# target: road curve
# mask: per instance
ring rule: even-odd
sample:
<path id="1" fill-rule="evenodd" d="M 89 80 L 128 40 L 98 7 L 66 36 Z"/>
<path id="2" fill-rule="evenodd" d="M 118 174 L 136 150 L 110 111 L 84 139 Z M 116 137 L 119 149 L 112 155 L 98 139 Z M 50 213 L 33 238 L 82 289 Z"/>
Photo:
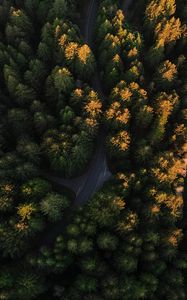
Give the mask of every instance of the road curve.
<path id="1" fill-rule="evenodd" d="M 107 164 L 106 154 L 105 147 L 105 141 L 106 135 L 103 129 L 100 127 L 97 140 L 96 151 L 91 161 L 85 174 L 76 178 L 72 179 L 67 179 L 58 177 L 43 171 L 41 175 L 50 181 L 60 186 L 64 186 L 70 189 L 74 192 L 76 196 L 73 205 L 74 208 L 87 202 L 90 198 L 112 175 L 109 170 Z M 94 41 L 93 40 L 93 34 L 96 16 L 97 14 L 98 4 L 97 0 L 90 0 L 87 7 L 86 17 L 83 25 L 82 32 L 84 38 L 84 42 L 90 46 L 90 48 L 93 48 Z M 104 95 L 97 68 L 91 81 L 93 89 L 98 93 L 101 100 L 104 101 Z"/>
<path id="2" fill-rule="evenodd" d="M 87 202 L 90 198 L 112 175 L 109 170 L 107 164 L 106 153 L 104 144 L 105 136 L 105 132 L 101 129 L 98 136 L 95 154 L 88 168 L 88 171 L 81 176 L 73 179 L 67 179 L 55 176 L 46 172 L 41 172 L 42 176 L 60 186 L 64 186 L 68 188 L 74 192 L 76 196 L 74 202 L 73 207 L 76 207 Z M 90 0 L 87 4 L 84 21 L 81 30 L 84 38 L 84 42 L 89 45 L 92 50 L 94 50 L 94 42 L 93 37 L 95 22 L 97 16 L 97 12 L 99 4 L 98 0 Z M 105 98 L 99 74 L 97 67 L 92 80 L 92 86 L 99 96 L 103 103 Z M 121 9 L 127 14 L 130 5 L 132 4 L 133 0 L 122 0 L 121 3 Z"/>
<path id="3" fill-rule="evenodd" d="M 38 238 L 37 244 L 41 246 L 49 244 L 54 241 L 55 237 L 61 234 L 66 226 L 69 218 L 69 214 L 72 214 L 74 209 L 84 204 L 93 196 L 95 192 L 99 190 L 106 181 L 110 179 L 112 175 L 108 168 L 105 147 L 105 140 L 106 134 L 101 126 L 100 128 L 97 140 L 96 151 L 86 173 L 76 178 L 72 179 L 67 179 L 54 176 L 46 172 L 41 172 L 41 175 L 50 181 L 60 186 L 64 186 L 72 190 L 76 194 L 75 199 L 68 216 L 64 216 L 58 223 L 52 224 L 42 233 L 42 237 Z M 82 27 L 82 33 L 84 37 L 84 42 L 89 45 L 93 51 L 94 45 L 93 35 L 95 22 L 97 15 L 97 11 L 99 4 L 99 0 L 88 0 L 86 5 L 87 7 L 85 13 L 86 17 L 84 20 Z M 92 79 L 92 86 L 97 92 L 101 100 L 104 101 L 105 96 L 103 91 L 99 74 L 98 69 L 96 69 L 95 73 Z M 129 6 L 132 2 L 132 0 L 121 1 L 121 9 L 127 13 Z"/>
<path id="4" fill-rule="evenodd" d="M 45 171 L 41 172 L 42 176 L 52 182 L 53 182 L 59 186 L 64 186 L 72 190 L 76 195 L 69 214 L 72 214 L 73 210 L 80 206 L 84 204 L 93 196 L 95 192 L 99 190 L 106 181 L 110 179 L 112 175 L 108 168 L 105 147 L 105 142 L 106 134 L 104 130 L 101 125 L 98 135 L 97 140 L 96 151 L 86 173 L 76 178 L 72 179 L 67 179 L 54 176 Z M 86 17 L 82 33 L 84 37 L 84 41 L 92 48 L 93 42 L 93 36 L 94 24 L 96 16 L 97 10 L 97 0 L 90 0 L 86 14 Z M 51 224 L 50 229 L 46 228 L 45 232 L 43 232 L 37 243 L 39 245 L 48 245 L 54 241 L 55 237 L 61 234 L 66 226 L 68 220 L 70 216 L 69 215 L 64 217 L 58 222 L 54 224 Z M 101 84 L 98 71 L 96 69 L 92 82 L 92 86 L 96 91 L 101 99 L 104 100 L 104 95 Z"/>

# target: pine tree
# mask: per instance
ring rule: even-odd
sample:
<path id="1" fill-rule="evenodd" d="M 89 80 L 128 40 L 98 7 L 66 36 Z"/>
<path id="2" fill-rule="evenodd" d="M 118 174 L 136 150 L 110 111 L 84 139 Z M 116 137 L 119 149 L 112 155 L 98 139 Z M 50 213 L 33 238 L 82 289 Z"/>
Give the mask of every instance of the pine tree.
<path id="1" fill-rule="evenodd" d="M 41 209 L 45 216 L 46 215 L 49 219 L 50 221 L 55 222 L 59 220 L 63 217 L 63 210 L 68 207 L 68 199 L 64 196 L 52 193 L 50 193 L 46 195 L 46 197 L 42 200 L 41 205 Z"/>

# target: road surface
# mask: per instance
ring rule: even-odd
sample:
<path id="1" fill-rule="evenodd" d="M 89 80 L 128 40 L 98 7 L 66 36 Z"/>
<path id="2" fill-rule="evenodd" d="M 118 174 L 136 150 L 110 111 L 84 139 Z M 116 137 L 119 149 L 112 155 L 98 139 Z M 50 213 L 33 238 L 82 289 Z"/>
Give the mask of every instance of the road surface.
<path id="1" fill-rule="evenodd" d="M 75 200 L 72 207 L 76 207 L 83 204 L 87 202 L 94 193 L 98 191 L 101 187 L 112 175 L 109 170 L 107 164 L 106 154 L 105 147 L 105 142 L 106 135 L 103 129 L 100 128 L 97 140 L 96 151 L 94 155 L 86 173 L 76 178 L 72 179 L 67 179 L 54 176 L 46 172 L 42 172 L 42 176 L 60 186 L 64 186 L 72 190 L 75 194 Z M 97 13 L 98 5 L 98 1 L 94 0 L 90 0 L 87 5 L 86 17 L 83 25 L 82 32 L 84 38 L 84 42 L 90 46 L 92 49 L 94 44 L 93 36 L 95 21 Z M 96 70 L 92 80 L 92 85 L 93 89 L 97 92 L 101 100 L 104 101 L 104 95 L 101 84 L 98 71 Z"/>
<path id="2" fill-rule="evenodd" d="M 90 164 L 87 172 L 83 175 L 74 179 L 67 179 L 56 177 L 50 174 L 44 174 L 47 179 L 54 182 L 59 185 L 64 186 L 70 189 L 74 192 L 76 196 L 75 198 L 74 207 L 83 204 L 88 201 L 91 196 L 102 186 L 104 182 L 108 180 L 112 175 L 108 169 L 105 148 L 104 146 L 105 134 L 103 130 L 100 130 L 97 142 L 96 152 Z M 97 13 L 99 6 L 99 0 L 91 0 L 87 2 L 85 17 L 81 27 L 84 38 L 84 42 L 89 45 L 92 50 L 94 50 L 94 38 L 93 40 L 95 25 L 95 21 L 97 17 Z M 99 74 L 97 67 L 92 80 L 92 86 L 99 96 L 103 103 L 105 98 Z M 122 0 L 121 3 L 121 8 L 126 14 L 133 0 Z"/>
<path id="3" fill-rule="evenodd" d="M 121 9 L 123 10 L 125 17 L 127 15 L 129 8 L 133 1 L 134 0 L 122 0 L 121 3 Z"/>
<path id="4" fill-rule="evenodd" d="M 88 168 L 85 174 L 74 179 L 66 179 L 54 176 L 45 172 L 42 172 L 43 177 L 56 184 L 60 186 L 64 186 L 72 190 L 75 194 L 75 199 L 73 205 L 75 208 L 80 205 L 86 203 L 94 193 L 98 191 L 104 183 L 104 182 L 108 180 L 112 175 L 109 170 L 107 164 L 106 154 L 104 142 L 105 142 L 105 132 L 101 129 L 98 136 L 97 141 L 96 151 Z"/>
<path id="5" fill-rule="evenodd" d="M 72 190 L 75 194 L 75 198 L 71 208 L 68 216 L 63 217 L 60 221 L 56 223 L 51 225 L 50 228 L 46 228 L 45 232 L 42 235 L 37 242 L 38 245 L 49 244 L 54 241 L 55 237 L 61 234 L 66 226 L 68 220 L 74 209 L 86 203 L 102 186 L 106 181 L 110 179 L 112 175 L 108 168 L 105 147 L 105 139 L 106 135 L 104 130 L 101 125 L 99 132 L 97 140 L 96 151 L 86 173 L 74 179 L 66 179 L 54 176 L 44 171 L 40 174 L 45 178 L 59 186 L 64 186 Z M 82 33 L 84 37 L 84 41 L 92 48 L 94 43 L 93 40 L 93 34 L 95 21 L 97 12 L 98 4 L 97 0 L 90 0 L 87 4 L 86 16 L 83 28 Z M 98 71 L 96 70 L 92 80 L 92 86 L 97 92 L 102 101 L 104 99 L 104 95 L 101 84 Z"/>

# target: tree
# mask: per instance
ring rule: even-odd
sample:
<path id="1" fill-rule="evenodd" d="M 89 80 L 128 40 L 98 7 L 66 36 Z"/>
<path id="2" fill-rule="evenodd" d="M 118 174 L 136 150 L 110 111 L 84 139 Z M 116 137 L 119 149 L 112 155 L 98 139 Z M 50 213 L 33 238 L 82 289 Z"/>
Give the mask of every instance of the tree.
<path id="1" fill-rule="evenodd" d="M 19 83 L 16 88 L 15 92 L 15 96 L 17 100 L 16 100 L 20 106 L 24 107 L 28 106 L 28 104 L 32 103 L 32 102 L 35 98 L 36 97 L 35 92 L 32 88 L 30 88 L 27 86 L 23 84 Z"/>
<path id="2" fill-rule="evenodd" d="M 47 75 L 46 68 L 46 67 L 43 62 L 38 59 L 31 59 L 29 65 L 29 70 L 26 71 L 24 75 L 24 77 L 28 85 L 32 87 L 35 91 L 39 90 L 41 86 L 42 83 L 43 85 L 46 75 Z"/>
<path id="3" fill-rule="evenodd" d="M 120 211 L 124 209 L 125 205 L 125 203 L 123 199 L 113 193 L 113 192 L 105 190 L 98 193 L 96 195 L 93 199 L 92 203 L 90 203 L 89 208 L 89 214 L 92 221 L 102 227 L 105 226 L 111 226 L 115 223 L 115 219 L 120 213 Z"/>
<path id="4" fill-rule="evenodd" d="M 135 116 L 135 118 L 136 126 L 142 128 L 148 128 L 148 127 L 151 123 L 153 119 L 153 113 L 154 111 L 152 107 L 148 105 L 144 105 L 140 107 Z"/>
<path id="5" fill-rule="evenodd" d="M 68 5 L 66 0 L 55 0 L 53 6 L 52 13 L 51 11 L 51 16 L 54 18 L 62 18 L 66 16 L 68 11 Z"/>
<path id="6" fill-rule="evenodd" d="M 2 251 L 4 257 L 15 258 L 20 256 L 23 255 L 28 247 L 28 243 L 25 243 L 25 239 L 20 234 L 19 230 L 15 229 L 17 228 L 12 228 L 9 224 L 5 223 L 1 223 L 0 230 L 1 252 Z M 15 225 L 14 223 L 14 219 L 13 221 L 13 225 Z"/>
<path id="7" fill-rule="evenodd" d="M 4 196 L 5 195 L 1 196 L 0 197 L 0 213 L 2 213 L 9 212 L 13 210 L 13 205 L 14 201 L 12 197 Z"/>
<path id="8" fill-rule="evenodd" d="M 16 281 L 16 287 L 14 291 L 15 294 L 13 295 L 15 296 L 19 299 L 33 299 L 42 294 L 45 290 L 45 288 L 40 277 L 35 274 L 26 272 L 22 273 L 24 274 L 19 275 Z"/>
<path id="9" fill-rule="evenodd" d="M 75 117 L 74 111 L 72 110 L 70 106 L 66 106 L 65 108 L 61 110 L 59 114 L 60 114 L 60 118 L 62 122 L 62 123 L 67 125 L 72 123 Z"/>
<path id="10" fill-rule="evenodd" d="M 160 65 L 157 70 L 155 75 L 155 79 L 154 79 L 159 88 L 164 89 L 168 89 L 175 86 L 176 81 L 177 77 L 177 68 L 175 64 L 173 64 L 168 60 L 167 60 L 160 64 Z"/>
<path id="11" fill-rule="evenodd" d="M 96 292 L 97 290 L 97 280 L 95 278 L 82 275 L 80 275 L 77 279 L 75 283 L 75 286 L 77 290 L 85 294 L 87 294 L 85 293 L 89 294 L 93 292 Z"/>
<path id="12" fill-rule="evenodd" d="M 159 46 L 161 47 L 155 46 L 153 46 L 149 49 L 147 59 L 147 63 L 151 63 L 149 64 L 153 67 L 159 64 L 160 64 L 160 63 L 164 58 L 164 46 Z"/>
<path id="13" fill-rule="evenodd" d="M 126 254 L 121 254 L 117 256 L 116 257 L 116 267 L 122 272 L 129 273 L 127 272 L 131 273 L 135 271 L 136 271 L 137 267 L 137 259 Z"/>
<path id="14" fill-rule="evenodd" d="M 117 249 L 118 241 L 116 237 L 108 233 L 103 233 L 99 235 L 97 241 L 98 247 L 103 250 L 113 251 Z"/>
<path id="15" fill-rule="evenodd" d="M 4 76 L 7 86 L 9 93 L 11 96 L 15 96 L 17 85 L 18 87 L 19 81 L 19 77 L 17 73 L 11 66 L 7 65 L 5 65 L 4 68 Z"/>
<path id="16" fill-rule="evenodd" d="M 140 141 L 135 144 L 134 150 L 135 160 L 138 165 L 148 165 L 151 157 L 152 157 L 153 153 L 153 149 L 152 148 L 148 142 L 147 140 L 141 139 Z"/>
<path id="17" fill-rule="evenodd" d="M 98 121 L 102 112 L 102 104 L 99 98 L 98 97 L 97 93 L 91 90 L 88 94 L 86 98 L 86 103 L 84 107 L 84 110 L 87 118 L 96 122 Z M 88 122 L 87 123 L 89 126 Z"/>
<path id="18" fill-rule="evenodd" d="M 93 249 L 93 243 L 92 239 L 84 238 L 83 238 L 79 241 L 79 245 L 77 251 L 79 252 L 77 253 L 83 254 L 90 253 Z"/>
<path id="19" fill-rule="evenodd" d="M 183 32 L 183 28 L 182 28 L 180 19 L 175 19 L 177 18 L 173 17 L 171 19 L 167 21 L 165 19 L 162 23 L 158 23 L 158 24 L 155 29 L 155 35 L 157 39 L 157 44 L 160 48 L 161 47 L 172 42 L 175 44 L 176 42 L 181 36 Z"/>
<path id="20" fill-rule="evenodd" d="M 98 263 L 96 259 L 91 257 L 89 257 L 87 258 L 82 260 L 81 263 L 81 269 L 83 269 L 86 273 L 91 274 L 92 274 L 96 271 L 97 267 L 97 263 Z"/>
<path id="21" fill-rule="evenodd" d="M 22 159 L 26 159 L 30 162 L 38 164 L 40 157 L 39 159 L 40 151 L 39 146 L 35 143 L 27 139 L 20 139 L 18 142 L 17 147 L 17 151 L 20 157 L 24 158 Z"/>
<path id="22" fill-rule="evenodd" d="M 18 221 L 15 225 L 16 229 L 23 237 L 26 236 L 26 237 L 34 232 L 31 230 L 33 229 L 31 225 L 30 227 L 30 223 L 34 216 L 37 212 L 37 210 L 36 206 L 31 203 L 27 204 L 19 205 L 17 209 Z"/>
<path id="23" fill-rule="evenodd" d="M 62 68 L 56 67 L 53 72 L 52 77 L 53 75 L 54 85 L 56 89 L 57 89 L 59 93 L 64 93 L 68 94 L 69 93 L 73 90 L 74 82 L 73 78 L 71 74 L 68 69 L 64 68 Z"/>
<path id="24" fill-rule="evenodd" d="M 46 196 L 41 202 L 41 209 L 45 216 L 46 215 L 49 219 L 50 221 L 55 222 L 61 219 L 62 218 L 64 209 L 68 207 L 69 203 L 67 198 L 66 196 L 62 196 L 58 194 L 52 193 L 50 193 L 46 195 Z"/>
<path id="25" fill-rule="evenodd" d="M 30 132 L 32 126 L 31 123 L 30 117 L 26 109 L 13 108 L 8 111 L 8 124 L 10 129 L 14 134 L 15 137 L 25 133 L 25 128 L 27 128 L 27 132 L 29 133 L 29 130 Z"/>
<path id="26" fill-rule="evenodd" d="M 36 165 L 31 162 L 29 162 L 21 161 L 20 164 L 15 167 L 14 174 L 14 179 L 16 178 L 18 180 L 22 181 L 27 180 L 36 176 L 37 176 L 38 172 L 38 169 Z"/>
<path id="27" fill-rule="evenodd" d="M 152 30 L 158 23 L 158 22 L 165 18 L 167 18 L 167 19 L 175 13 L 176 9 L 176 7 L 175 0 L 168 0 L 170 1 L 164 0 L 159 1 L 157 0 L 153 0 L 147 5 L 145 13 L 146 17 L 145 21 L 145 25 L 151 28 Z"/>
<path id="28" fill-rule="evenodd" d="M 130 141 L 130 137 L 127 131 L 123 130 L 121 130 L 115 135 L 110 138 L 109 142 L 109 146 L 111 150 L 111 153 L 117 154 L 121 154 L 122 155 L 129 149 Z"/>
<path id="29" fill-rule="evenodd" d="M 149 141 L 150 140 L 152 144 L 156 144 L 160 142 L 164 137 L 167 123 L 170 116 L 176 107 L 177 107 L 179 99 L 178 95 L 174 92 L 173 94 L 169 95 L 167 93 L 163 92 L 158 95 L 156 99 L 155 106 L 156 117 L 153 122 L 149 137 Z"/>
<path id="30" fill-rule="evenodd" d="M 106 118 L 108 126 L 110 126 L 110 128 L 116 129 L 125 128 L 125 125 L 127 128 L 130 118 L 130 113 L 128 109 L 129 108 L 123 108 L 122 104 L 120 102 L 114 101 L 108 109 L 106 113 Z"/>
<path id="31" fill-rule="evenodd" d="M 12 8 L 10 19 L 10 24 L 18 28 L 22 34 L 28 35 L 28 36 L 32 34 L 33 30 L 33 29 L 32 25 L 28 17 L 24 12 L 23 10 L 17 9 Z"/>
<path id="32" fill-rule="evenodd" d="M 52 188 L 50 183 L 47 181 L 41 178 L 34 178 L 21 185 L 20 189 L 21 195 L 23 198 L 27 200 L 28 198 L 33 200 L 34 201 L 35 201 L 44 197 L 45 197 L 46 194 L 50 192 L 51 188 Z"/>
<path id="33" fill-rule="evenodd" d="M 36 132 L 40 135 L 44 133 L 46 133 L 44 132 L 48 130 L 47 129 L 51 127 L 53 128 L 55 123 L 55 120 L 53 116 L 49 115 L 44 112 L 38 112 L 38 111 L 34 113 L 34 122 L 33 122 L 36 129 Z"/>
<path id="34" fill-rule="evenodd" d="M 102 282 L 102 294 L 103 294 L 105 298 L 110 299 L 119 299 L 120 295 L 119 280 L 116 276 L 112 274 L 108 274 L 106 278 Z"/>
<path id="35" fill-rule="evenodd" d="M 84 79 L 88 78 L 94 73 L 95 69 L 95 60 L 90 48 L 89 47 L 88 45 L 84 44 L 77 49 L 77 56 L 75 66 L 76 73 Z"/>

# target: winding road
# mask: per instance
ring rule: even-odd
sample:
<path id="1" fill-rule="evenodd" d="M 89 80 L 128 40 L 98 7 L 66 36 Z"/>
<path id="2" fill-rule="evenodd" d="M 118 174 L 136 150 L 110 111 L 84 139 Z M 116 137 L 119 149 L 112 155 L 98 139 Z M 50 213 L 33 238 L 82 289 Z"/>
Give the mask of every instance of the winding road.
<path id="1" fill-rule="evenodd" d="M 104 143 L 105 141 L 105 134 L 101 129 L 98 136 L 97 140 L 96 151 L 94 156 L 89 166 L 88 170 L 85 174 L 74 179 L 65 179 L 51 175 L 47 173 L 43 172 L 42 175 L 47 179 L 52 182 L 53 182 L 59 186 L 64 186 L 72 190 L 75 194 L 75 199 L 73 204 L 73 208 L 74 208 L 87 202 L 94 193 L 99 190 L 104 183 L 109 180 L 112 175 L 108 168 L 107 163 L 105 147 Z"/>
<path id="2" fill-rule="evenodd" d="M 96 151 L 88 167 L 88 169 L 83 175 L 73 179 L 67 179 L 58 177 L 46 172 L 41 172 L 41 175 L 50 181 L 53 182 L 59 186 L 64 186 L 72 190 L 75 194 L 75 199 L 73 205 L 73 209 L 85 203 L 90 199 L 93 194 L 99 190 L 106 181 L 110 179 L 112 175 L 108 168 L 105 147 L 105 139 L 106 135 L 102 127 L 101 129 L 100 127 L 97 140 Z M 94 26 L 97 13 L 98 5 L 98 1 L 94 0 L 89 0 L 85 15 L 84 25 L 82 29 L 82 33 L 84 38 L 84 42 L 90 46 L 93 50 L 93 43 L 94 45 L 93 36 Z M 92 85 L 93 89 L 97 92 L 101 100 L 104 101 L 104 95 L 101 84 L 99 76 L 99 72 L 96 70 L 94 75 L 92 79 Z"/>
<path id="3" fill-rule="evenodd" d="M 91 162 L 88 167 L 88 171 L 83 175 L 73 179 L 68 179 L 57 177 L 45 172 L 42 173 L 43 177 L 60 186 L 64 186 L 68 188 L 74 192 L 76 196 L 72 207 L 76 207 L 83 204 L 87 202 L 93 194 L 99 190 L 102 186 L 112 175 L 108 168 L 105 147 L 104 143 L 106 135 L 103 129 L 100 128 L 97 140 L 96 151 L 94 156 Z M 97 13 L 99 6 L 99 0 L 89 0 L 86 5 L 85 18 L 84 16 L 81 30 L 84 38 L 84 42 L 89 45 L 94 52 L 94 31 L 95 21 L 97 17 Z M 104 98 L 105 98 L 103 90 L 98 69 L 97 68 L 92 79 L 92 85 L 93 89 L 97 92 L 101 100 L 104 102 Z M 133 0 L 123 0 L 120 7 L 124 12 L 127 12 L 129 7 Z"/>
<path id="4" fill-rule="evenodd" d="M 106 154 L 105 147 L 105 137 L 106 135 L 101 126 L 99 132 L 97 139 L 96 151 L 93 158 L 89 165 L 86 173 L 76 178 L 72 179 L 67 179 L 55 176 L 45 171 L 41 171 L 41 176 L 47 179 L 55 184 L 60 187 L 66 187 L 74 192 L 75 196 L 74 201 L 67 216 L 63 217 L 58 223 L 53 224 L 43 232 L 36 243 L 41 246 L 43 245 L 47 245 L 53 242 L 57 236 L 61 234 L 66 226 L 67 222 L 67 218 L 69 218 L 73 211 L 75 209 L 81 205 L 85 204 L 91 197 L 94 193 L 100 189 L 104 182 L 111 178 L 112 175 L 109 170 L 107 164 Z M 96 16 L 98 4 L 96 0 L 90 0 L 86 8 L 85 14 L 85 18 L 83 23 L 82 33 L 84 37 L 84 42 L 88 44 L 92 48 L 93 43 L 93 39 L 94 21 Z M 99 78 L 99 74 L 97 69 L 92 80 L 92 86 L 97 92 L 102 101 L 104 99 L 104 95 Z"/>

